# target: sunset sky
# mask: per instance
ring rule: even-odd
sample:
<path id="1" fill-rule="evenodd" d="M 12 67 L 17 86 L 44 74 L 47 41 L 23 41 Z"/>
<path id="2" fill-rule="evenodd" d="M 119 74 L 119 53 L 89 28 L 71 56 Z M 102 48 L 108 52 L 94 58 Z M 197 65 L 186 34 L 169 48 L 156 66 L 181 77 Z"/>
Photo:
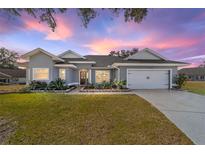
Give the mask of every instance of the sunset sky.
<path id="1" fill-rule="evenodd" d="M 38 47 L 40 47 L 56 55 L 57 55 L 69 49 L 77 52 L 83 55 L 90 54 L 107 54 L 112 50 L 137 48 L 141 49 L 146 47 L 154 50 L 166 57 L 172 60 L 178 60 L 192 63 L 192 67 L 197 65 L 205 59 L 205 9 L 149 9 L 148 16 L 139 24 L 131 22 L 125 23 L 122 15 L 113 19 L 108 11 L 104 11 L 89 23 L 88 28 L 83 27 L 80 19 L 77 15 L 75 9 L 71 9 L 65 14 L 56 14 L 57 24 L 56 32 L 52 32 L 50 28 L 46 24 L 42 23 L 30 16 L 24 15 L 20 18 L 10 16 L 4 12 L 0 12 L 0 47 L 3 47 L 17 51 L 21 54 L 32 50 Z"/>

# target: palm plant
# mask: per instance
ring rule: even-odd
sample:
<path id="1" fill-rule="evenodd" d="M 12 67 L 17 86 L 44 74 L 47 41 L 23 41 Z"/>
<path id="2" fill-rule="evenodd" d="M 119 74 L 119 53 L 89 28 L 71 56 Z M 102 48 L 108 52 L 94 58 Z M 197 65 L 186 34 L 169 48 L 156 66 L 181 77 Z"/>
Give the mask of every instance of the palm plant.
<path id="1" fill-rule="evenodd" d="M 64 90 L 68 87 L 65 85 L 65 81 L 59 78 L 58 77 L 55 81 L 51 81 L 48 86 L 48 89 L 53 90 Z"/>

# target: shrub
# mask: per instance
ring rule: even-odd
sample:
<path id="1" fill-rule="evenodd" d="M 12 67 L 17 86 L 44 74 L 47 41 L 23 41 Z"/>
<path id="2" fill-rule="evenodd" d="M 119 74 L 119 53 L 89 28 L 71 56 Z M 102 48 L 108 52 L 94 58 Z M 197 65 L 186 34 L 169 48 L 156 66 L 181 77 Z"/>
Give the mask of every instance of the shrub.
<path id="1" fill-rule="evenodd" d="M 32 80 L 34 81 L 31 81 L 30 85 L 29 83 L 29 88 L 32 90 L 46 90 L 47 88 L 47 83 L 45 82 L 38 81 Z"/>
<path id="2" fill-rule="evenodd" d="M 110 89 L 112 87 L 112 83 L 110 82 L 103 82 L 102 84 L 102 88 L 105 89 Z"/>
<path id="3" fill-rule="evenodd" d="M 113 86 L 115 86 L 119 89 L 122 89 L 124 85 L 125 87 L 126 83 L 126 80 L 122 80 L 118 81 L 117 80 L 113 82 Z"/>
<path id="4" fill-rule="evenodd" d="M 48 89 L 51 90 L 64 90 L 68 88 L 69 87 L 65 85 L 65 81 L 59 78 L 54 81 L 51 81 L 48 86 Z"/>
<path id="5" fill-rule="evenodd" d="M 110 82 L 104 82 L 96 84 L 94 86 L 95 89 L 108 89 L 112 88 L 112 83 Z"/>
<path id="6" fill-rule="evenodd" d="M 85 86 L 85 89 L 94 89 L 96 87 L 92 84 L 89 84 Z"/>
<path id="7" fill-rule="evenodd" d="M 184 86 L 185 85 L 187 80 L 187 76 L 184 74 L 178 74 L 180 75 L 176 76 L 176 80 L 177 88 L 181 89 L 183 85 Z"/>
<path id="8" fill-rule="evenodd" d="M 28 86 L 26 87 L 25 87 L 19 90 L 19 92 L 26 93 L 30 93 L 31 92 L 31 88 Z"/>

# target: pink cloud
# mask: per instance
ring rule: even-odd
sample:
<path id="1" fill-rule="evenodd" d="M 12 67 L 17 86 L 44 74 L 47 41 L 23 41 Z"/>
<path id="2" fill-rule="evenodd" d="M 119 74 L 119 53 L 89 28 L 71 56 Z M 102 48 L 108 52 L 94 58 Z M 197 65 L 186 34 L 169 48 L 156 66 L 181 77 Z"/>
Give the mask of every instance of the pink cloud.
<path id="1" fill-rule="evenodd" d="M 164 39 L 156 37 L 159 36 L 157 33 L 153 33 L 153 34 L 146 36 L 143 38 L 139 40 L 136 40 L 130 41 L 118 39 L 106 38 L 94 40 L 83 46 L 90 48 L 93 52 L 94 53 L 101 54 L 105 54 L 110 51 L 113 50 L 117 49 L 136 48 L 144 48 L 146 47 L 160 50 L 164 50 L 172 48 L 184 48 L 196 45 L 197 44 L 204 40 L 204 38 L 196 38 L 198 39 L 192 38 L 170 38 Z"/>
<path id="2" fill-rule="evenodd" d="M 136 40 L 130 41 L 118 39 L 106 38 L 94 40 L 87 44 L 83 45 L 83 46 L 91 49 L 93 53 L 98 54 L 106 54 L 110 51 L 112 50 L 119 49 L 136 48 L 136 47 L 139 48 L 150 47 L 153 41 L 152 37 L 144 37 L 144 38 L 140 40 Z"/>
<path id="3" fill-rule="evenodd" d="M 120 47 L 122 48 L 129 47 L 133 47 L 135 43 L 134 41 L 127 42 L 122 40 L 117 40 L 109 38 L 105 38 L 103 39 L 95 40 L 88 44 L 84 45 L 84 47 L 87 47 L 91 49 L 94 53 L 100 54 L 104 54 L 114 49 L 116 49 Z"/>
<path id="4" fill-rule="evenodd" d="M 25 28 L 29 30 L 34 30 L 45 34 L 46 35 L 45 39 L 48 40 L 65 40 L 73 36 L 73 34 L 71 26 L 67 23 L 65 21 L 62 17 L 58 16 L 56 17 L 57 25 L 57 26 L 54 32 L 44 23 L 40 23 L 36 20 L 29 18 L 27 18 L 24 20 Z"/>
<path id="5" fill-rule="evenodd" d="M 191 63 L 191 64 L 186 66 L 180 67 L 179 68 L 179 69 L 186 68 L 194 68 L 199 66 L 201 64 L 197 63 Z"/>
<path id="6" fill-rule="evenodd" d="M 153 46 L 155 46 L 155 48 L 162 49 L 174 48 L 183 47 L 187 47 L 195 45 L 201 41 L 200 39 L 190 38 L 173 38 L 169 39 L 166 40 L 166 38 L 164 41 L 162 40 L 157 43 Z"/>

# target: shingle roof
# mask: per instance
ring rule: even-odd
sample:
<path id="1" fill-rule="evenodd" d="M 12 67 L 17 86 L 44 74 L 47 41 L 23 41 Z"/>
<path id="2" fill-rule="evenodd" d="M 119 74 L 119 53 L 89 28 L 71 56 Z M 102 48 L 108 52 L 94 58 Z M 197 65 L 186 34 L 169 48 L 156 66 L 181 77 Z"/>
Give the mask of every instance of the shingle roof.
<path id="1" fill-rule="evenodd" d="M 178 71 L 179 73 L 184 74 L 182 73 L 189 75 L 205 75 L 205 67 L 198 67 L 196 68 L 184 68 Z"/>
<path id="2" fill-rule="evenodd" d="M 112 65 L 114 63 L 157 63 L 161 64 L 166 63 L 172 63 L 183 64 L 187 64 L 185 63 L 176 61 L 166 60 L 160 59 L 162 60 L 136 60 L 132 59 L 126 60 L 124 58 L 115 56 L 103 55 L 85 55 L 87 56 L 83 56 L 87 59 L 77 58 L 63 58 L 65 63 L 69 63 L 69 61 L 94 61 L 97 63 L 92 65 L 95 67 L 107 67 L 108 65 Z M 64 63 L 62 62 L 57 62 L 60 63 Z"/>
<path id="3" fill-rule="evenodd" d="M 0 68 L 0 72 L 6 75 L 8 75 L 7 77 L 8 79 L 8 76 L 10 76 L 14 78 L 26 77 L 26 70 L 22 69 L 10 69 Z"/>
<path id="4" fill-rule="evenodd" d="M 108 67 L 106 66 L 111 65 L 116 62 L 122 62 L 123 60 L 123 58 L 115 56 L 99 55 L 88 55 L 84 56 L 89 61 L 94 61 L 97 63 L 92 66 L 97 67 Z"/>
<path id="5" fill-rule="evenodd" d="M 84 56 L 87 60 L 92 61 L 96 61 L 96 62 L 95 66 L 98 67 L 105 67 L 109 65 L 112 65 L 114 63 L 163 63 L 161 64 L 166 63 L 172 63 L 183 64 L 187 64 L 183 62 L 182 62 L 167 60 L 129 60 L 131 59 L 127 60 L 124 60 L 124 58 L 115 56 L 99 55 L 86 55 L 88 56 Z"/>

